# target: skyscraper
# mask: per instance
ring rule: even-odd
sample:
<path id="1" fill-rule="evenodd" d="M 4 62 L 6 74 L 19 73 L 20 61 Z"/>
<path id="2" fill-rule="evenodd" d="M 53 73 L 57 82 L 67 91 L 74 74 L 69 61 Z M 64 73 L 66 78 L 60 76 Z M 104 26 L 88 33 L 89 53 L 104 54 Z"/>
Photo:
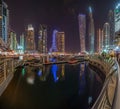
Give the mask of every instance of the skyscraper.
<path id="1" fill-rule="evenodd" d="M 94 44 L 95 40 L 94 27 L 94 21 L 93 16 L 92 9 L 93 8 L 89 7 L 89 23 L 88 21 L 89 24 L 88 31 L 89 45 L 89 51 L 90 53 L 94 53 L 95 51 L 95 42 Z"/>
<path id="2" fill-rule="evenodd" d="M 109 42 L 110 44 L 110 27 L 109 23 L 105 23 L 103 27 L 103 49 L 109 49 L 109 44 L 110 46 Z"/>
<path id="3" fill-rule="evenodd" d="M 30 25 L 32 24 L 28 25 L 26 36 L 26 52 L 34 52 L 35 48 L 35 42 L 34 29 L 32 25 Z"/>
<path id="4" fill-rule="evenodd" d="M 117 4 L 116 8 L 115 6 L 114 14 L 115 26 L 115 34 L 118 34 L 120 31 L 120 4 Z"/>
<path id="5" fill-rule="evenodd" d="M 20 37 L 20 45 L 23 52 L 25 49 L 25 42 L 24 35 L 23 33 Z"/>
<path id="6" fill-rule="evenodd" d="M 38 35 L 39 33 L 38 40 L 38 49 L 39 53 L 45 53 L 43 54 L 47 53 L 47 26 L 45 25 L 40 25 L 39 31 Z"/>
<path id="7" fill-rule="evenodd" d="M 113 48 L 113 42 L 115 41 L 113 41 L 115 37 L 115 32 L 114 19 L 114 12 L 111 10 L 109 10 L 108 17 L 108 22 L 110 26 L 110 48 Z"/>
<path id="8" fill-rule="evenodd" d="M 56 43 L 57 41 L 57 49 L 59 53 L 64 53 L 65 51 L 65 33 L 63 32 L 57 32 L 57 38 L 56 36 L 57 40 Z"/>
<path id="9" fill-rule="evenodd" d="M 16 51 L 17 49 L 17 45 L 18 45 L 16 37 L 16 33 L 12 30 L 10 32 L 10 49 Z"/>
<path id="10" fill-rule="evenodd" d="M 9 12 L 7 4 L 4 2 L 2 1 L 4 0 L 0 0 L 0 36 L 3 40 L 6 44 L 7 43 L 8 33 L 9 19 Z"/>
<path id="11" fill-rule="evenodd" d="M 85 52 L 86 50 L 85 43 L 86 29 L 86 15 L 82 14 L 79 14 L 78 17 L 79 24 L 79 28 L 80 42 L 80 50 L 81 52 Z"/>
<path id="12" fill-rule="evenodd" d="M 41 24 L 38 32 L 38 52 L 41 53 L 43 52 L 43 45 L 42 32 L 42 26 Z"/>
<path id="13" fill-rule="evenodd" d="M 115 29 L 115 39 L 114 41 L 115 43 L 114 42 L 115 46 L 119 46 L 120 49 L 120 34 L 119 36 L 120 32 L 120 3 L 118 3 L 114 10 L 114 15 Z"/>
<path id="14" fill-rule="evenodd" d="M 52 46 L 50 49 L 50 52 L 55 52 L 64 53 L 65 51 L 65 33 L 63 32 L 59 32 L 56 30 L 54 30 L 53 33 Z"/>
<path id="15" fill-rule="evenodd" d="M 50 52 L 57 52 L 58 51 L 57 44 L 57 39 L 56 41 L 57 37 L 57 33 L 58 31 L 57 30 L 53 30 L 52 41 L 52 45 L 50 49 Z"/>
<path id="16" fill-rule="evenodd" d="M 100 53 L 102 51 L 103 41 L 103 31 L 100 29 L 98 29 L 97 34 L 97 48 L 96 48 L 98 53 Z"/>

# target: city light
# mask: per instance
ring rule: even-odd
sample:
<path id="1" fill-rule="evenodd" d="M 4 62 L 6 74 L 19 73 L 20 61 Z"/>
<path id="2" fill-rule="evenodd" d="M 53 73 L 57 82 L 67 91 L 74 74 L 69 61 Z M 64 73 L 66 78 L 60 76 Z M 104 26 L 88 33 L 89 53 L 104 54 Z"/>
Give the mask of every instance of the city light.
<path id="1" fill-rule="evenodd" d="M 117 10 L 120 6 L 120 2 L 116 7 Z"/>
<path id="2" fill-rule="evenodd" d="M 92 9 L 93 8 L 89 7 L 89 12 L 92 13 Z"/>
<path id="3" fill-rule="evenodd" d="M 35 109 L 39 108 L 44 109 L 74 109 L 78 108 L 93 109 L 103 108 L 116 109 L 120 109 L 120 87 L 119 89 L 120 83 L 120 40 L 120 2 L 114 8 L 109 6 L 115 6 L 113 1 L 105 2 L 105 0 L 99 2 L 96 0 L 96 2 L 81 0 L 42 0 L 44 1 L 36 0 L 28 2 L 24 0 L 19 2 L 6 0 L 11 7 L 9 8 L 7 4 L 2 0 L 0 0 L 0 97 L 1 95 L 0 104 L 0 109 L 15 109 Z"/>

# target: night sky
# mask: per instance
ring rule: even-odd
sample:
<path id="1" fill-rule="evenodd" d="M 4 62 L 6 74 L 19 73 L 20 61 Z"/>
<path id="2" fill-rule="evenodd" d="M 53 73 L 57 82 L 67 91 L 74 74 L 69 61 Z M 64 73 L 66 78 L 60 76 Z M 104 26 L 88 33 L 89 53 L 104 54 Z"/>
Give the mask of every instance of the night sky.
<path id="1" fill-rule="evenodd" d="M 13 30 L 17 33 L 17 37 L 25 31 L 25 27 L 29 24 L 32 24 L 37 32 L 40 24 L 46 24 L 48 27 L 48 49 L 50 48 L 52 39 L 52 32 L 55 28 L 56 29 L 59 31 L 63 31 L 65 32 L 66 46 L 66 51 L 71 52 L 69 51 L 75 52 L 79 52 L 80 46 L 79 48 L 79 43 L 78 18 L 78 14 L 81 13 L 88 15 L 88 9 L 89 5 L 91 5 L 93 9 L 93 15 L 95 23 L 95 29 L 100 27 L 101 28 L 102 28 L 104 23 L 107 21 L 107 17 L 109 9 L 113 9 L 115 6 L 115 4 L 120 0 L 3 0 L 8 4 L 8 8 L 10 12 L 10 25 Z M 37 33 L 36 36 L 37 38 Z"/>

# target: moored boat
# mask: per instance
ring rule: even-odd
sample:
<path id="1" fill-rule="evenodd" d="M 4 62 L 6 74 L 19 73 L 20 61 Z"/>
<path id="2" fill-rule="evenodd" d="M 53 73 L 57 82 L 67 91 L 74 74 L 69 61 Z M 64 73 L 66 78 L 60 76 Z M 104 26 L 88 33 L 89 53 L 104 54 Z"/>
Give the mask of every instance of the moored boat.
<path id="1" fill-rule="evenodd" d="M 68 62 L 69 64 L 73 64 L 78 62 L 78 60 L 69 60 Z"/>

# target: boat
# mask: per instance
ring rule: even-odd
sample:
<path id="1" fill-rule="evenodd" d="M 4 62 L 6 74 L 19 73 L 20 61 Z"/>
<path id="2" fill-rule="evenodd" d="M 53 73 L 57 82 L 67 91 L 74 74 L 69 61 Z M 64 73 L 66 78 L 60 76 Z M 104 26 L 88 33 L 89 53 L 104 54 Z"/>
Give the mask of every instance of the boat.
<path id="1" fill-rule="evenodd" d="M 74 64 L 78 62 L 78 60 L 69 60 L 68 63 L 70 64 Z"/>

